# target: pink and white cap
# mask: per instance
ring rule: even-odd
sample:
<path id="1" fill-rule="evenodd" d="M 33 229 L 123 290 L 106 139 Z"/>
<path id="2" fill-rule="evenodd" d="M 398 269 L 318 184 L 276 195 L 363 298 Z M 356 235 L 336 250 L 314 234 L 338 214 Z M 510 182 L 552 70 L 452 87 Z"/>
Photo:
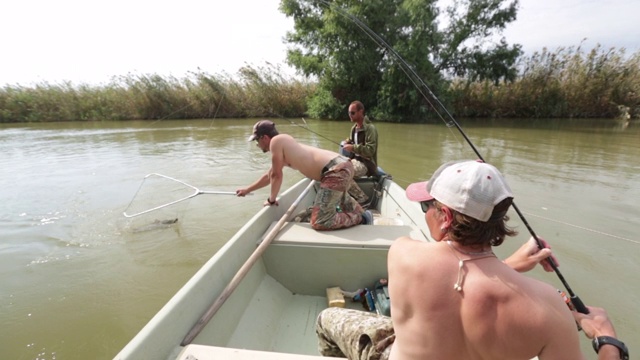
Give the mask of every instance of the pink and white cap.
<path id="1" fill-rule="evenodd" d="M 507 198 L 513 198 L 512 191 L 501 173 L 492 165 L 476 160 L 445 163 L 437 169 L 429 181 L 418 182 L 409 185 L 406 190 L 406 195 L 409 200 L 420 202 L 435 199 L 450 208 L 480 221 L 485 222 L 490 219 L 495 205 Z"/>

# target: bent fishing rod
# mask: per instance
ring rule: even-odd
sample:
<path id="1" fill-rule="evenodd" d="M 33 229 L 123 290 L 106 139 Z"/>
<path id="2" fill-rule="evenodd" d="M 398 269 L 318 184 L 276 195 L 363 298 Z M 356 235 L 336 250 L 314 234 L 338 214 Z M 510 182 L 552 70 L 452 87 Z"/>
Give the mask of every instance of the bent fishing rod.
<path id="1" fill-rule="evenodd" d="M 350 20 L 379 46 L 383 48 L 387 51 L 397 60 L 400 67 L 425 100 L 448 127 L 455 127 L 466 141 L 481 161 L 485 162 L 483 157 L 456 120 L 409 63 L 399 54 L 383 39 L 375 32 L 355 16 L 331 2 L 324 0 L 318 0 L 319 2 L 332 9 Z M 574 308 L 579 312 L 587 315 L 589 311 L 579 297 L 575 294 L 551 257 L 548 257 L 547 260 L 567 291 Z M 513 201 L 512 206 L 541 250 L 544 246 L 522 213 Z M 439 109 L 447 116 L 449 120 L 445 120 Z"/>

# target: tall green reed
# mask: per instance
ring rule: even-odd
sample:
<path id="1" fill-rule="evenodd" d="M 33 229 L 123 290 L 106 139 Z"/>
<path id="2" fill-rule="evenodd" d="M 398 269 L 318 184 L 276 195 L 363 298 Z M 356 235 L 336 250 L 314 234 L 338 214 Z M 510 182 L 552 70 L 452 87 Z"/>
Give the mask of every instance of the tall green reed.
<path id="1" fill-rule="evenodd" d="M 269 65 L 262 67 L 245 66 L 236 77 L 225 73 L 212 75 L 204 72 L 191 72 L 185 78 L 165 77 L 156 74 L 144 75 L 130 74 L 114 78 L 107 85 L 95 86 L 86 85 L 74 86 L 68 82 L 61 84 L 42 83 L 33 87 L 15 86 L 6 86 L 0 89 L 0 122 L 94 121 L 107 120 L 147 120 L 168 118 L 179 119 L 222 117 L 231 118 L 270 116 L 299 117 L 304 115 L 306 99 L 315 89 L 314 84 L 285 75 L 280 67 Z"/>
<path id="2" fill-rule="evenodd" d="M 581 47 L 558 48 L 554 53 L 546 49 L 519 60 L 519 75 L 515 81 L 501 83 L 496 86 L 488 81 L 471 83 L 462 79 L 456 79 L 451 86 L 452 107 L 458 116 L 467 117 L 557 118 L 614 118 L 626 115 L 640 118 L 640 52 L 627 57 L 625 49 L 604 49 L 600 45 L 585 53 Z"/>
<path id="3" fill-rule="evenodd" d="M 96 121 L 107 120 L 144 120 L 165 119 L 275 117 L 299 117 L 307 115 L 307 100 L 316 90 L 316 83 L 285 75 L 280 67 L 268 63 L 262 67 L 245 66 L 234 76 L 227 73 L 213 74 L 199 71 L 188 73 L 185 78 L 165 77 L 155 74 L 144 75 L 130 74 L 114 78 L 106 85 L 94 86 L 83 84 L 75 86 L 69 82 L 58 84 L 43 83 L 30 87 L 17 85 L 0 88 L 0 122 Z M 520 59 L 518 76 L 515 81 L 496 84 L 489 81 L 473 82 L 466 79 L 454 79 L 446 94 L 441 94 L 447 101 L 449 109 L 458 117 L 531 118 L 606 118 L 629 117 L 640 118 L 640 51 L 628 57 L 624 49 L 604 49 L 599 45 L 587 53 L 580 47 L 560 48 L 553 52 L 546 49 Z"/>

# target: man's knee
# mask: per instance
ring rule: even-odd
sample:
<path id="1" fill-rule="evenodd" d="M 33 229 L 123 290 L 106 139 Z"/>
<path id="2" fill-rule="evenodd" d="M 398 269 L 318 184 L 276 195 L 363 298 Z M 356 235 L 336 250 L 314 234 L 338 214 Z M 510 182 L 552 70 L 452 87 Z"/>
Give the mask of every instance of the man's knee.
<path id="1" fill-rule="evenodd" d="M 335 307 L 330 307 L 321 311 L 317 317 L 316 324 L 316 332 L 320 333 L 324 333 L 327 329 L 334 328 L 336 324 L 336 321 L 340 321 L 344 319 L 344 309 Z"/>

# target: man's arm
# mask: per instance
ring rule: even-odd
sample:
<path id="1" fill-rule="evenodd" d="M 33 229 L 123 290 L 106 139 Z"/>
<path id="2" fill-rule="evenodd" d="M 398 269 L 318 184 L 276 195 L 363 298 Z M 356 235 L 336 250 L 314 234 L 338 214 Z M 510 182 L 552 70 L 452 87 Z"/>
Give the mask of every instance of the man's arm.
<path id="1" fill-rule="evenodd" d="M 604 308 L 600 308 L 587 306 L 590 314 L 584 314 L 573 311 L 572 313 L 575 319 L 579 324 L 586 336 L 591 339 L 595 337 L 607 336 L 616 339 L 616 332 Z M 601 345 L 598 352 L 598 360 L 617 360 L 623 358 L 620 349 L 613 345 L 607 344 L 605 345 Z"/>
<path id="2" fill-rule="evenodd" d="M 236 191 L 236 195 L 242 197 L 246 195 L 251 192 L 264 187 L 268 185 L 270 183 L 269 178 L 269 172 L 271 171 L 268 171 L 253 183 L 248 186 L 249 187 L 238 189 Z"/>
<path id="3" fill-rule="evenodd" d="M 283 176 L 283 169 L 285 162 L 285 150 L 288 138 L 280 137 L 275 137 L 271 140 L 270 147 L 270 151 L 272 155 L 272 165 L 269 173 L 271 188 L 269 199 L 272 206 L 276 200 L 278 194 L 282 184 Z"/>

